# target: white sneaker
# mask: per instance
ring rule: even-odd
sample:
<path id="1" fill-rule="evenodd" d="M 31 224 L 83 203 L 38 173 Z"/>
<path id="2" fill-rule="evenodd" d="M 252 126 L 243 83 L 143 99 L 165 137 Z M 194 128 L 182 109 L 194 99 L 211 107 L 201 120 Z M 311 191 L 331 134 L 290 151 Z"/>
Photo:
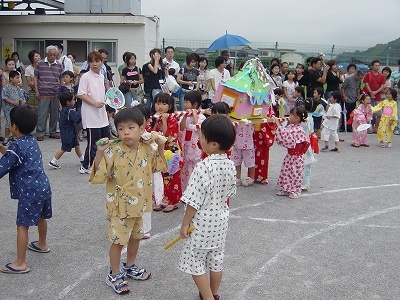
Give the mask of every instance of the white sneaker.
<path id="1" fill-rule="evenodd" d="M 91 168 L 87 168 L 87 169 L 82 166 L 80 166 L 79 173 L 82 174 L 90 174 L 91 172 Z"/>
<path id="2" fill-rule="evenodd" d="M 60 169 L 61 167 L 61 166 L 55 163 L 53 163 L 50 161 L 48 165 L 53 168 L 56 169 Z"/>

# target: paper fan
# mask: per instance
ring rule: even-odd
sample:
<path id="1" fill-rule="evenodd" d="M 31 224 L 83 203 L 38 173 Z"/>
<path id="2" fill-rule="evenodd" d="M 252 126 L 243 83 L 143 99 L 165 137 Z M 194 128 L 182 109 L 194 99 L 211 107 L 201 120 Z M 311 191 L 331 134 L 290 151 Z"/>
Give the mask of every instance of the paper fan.
<path id="1" fill-rule="evenodd" d="M 115 87 L 112 87 L 108 89 L 105 95 L 105 99 L 106 104 L 115 109 L 119 109 L 123 107 L 125 104 L 125 99 L 123 94 L 119 89 Z"/>
<path id="2" fill-rule="evenodd" d="M 372 126 L 370 124 L 362 124 L 357 127 L 357 131 L 360 131 L 358 132 L 363 131 L 368 129 Z"/>

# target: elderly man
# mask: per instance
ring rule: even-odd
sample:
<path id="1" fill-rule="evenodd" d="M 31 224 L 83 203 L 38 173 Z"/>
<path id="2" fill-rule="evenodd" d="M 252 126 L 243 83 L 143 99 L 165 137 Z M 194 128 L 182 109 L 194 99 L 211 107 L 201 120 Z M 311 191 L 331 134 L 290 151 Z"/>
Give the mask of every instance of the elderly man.
<path id="1" fill-rule="evenodd" d="M 61 137 L 56 134 L 59 104 L 58 95 L 63 69 L 61 64 L 57 63 L 56 59 L 58 54 L 58 48 L 52 45 L 46 48 L 46 58 L 38 62 L 35 67 L 34 74 L 34 87 L 38 101 L 38 119 L 36 131 L 36 139 L 42 142 L 46 129 L 47 118 L 50 111 L 49 130 L 49 138 L 59 139 Z"/>
<path id="2" fill-rule="evenodd" d="M 346 120 L 349 120 L 350 115 L 356 106 L 356 102 L 360 93 L 360 89 L 361 81 L 364 77 L 364 73 L 360 70 L 359 70 L 351 74 L 345 78 L 344 82 L 341 87 L 341 91 L 346 111 Z M 347 131 L 350 132 L 352 131 L 352 124 L 347 125 Z M 343 131 L 345 125 L 343 125 Z"/>

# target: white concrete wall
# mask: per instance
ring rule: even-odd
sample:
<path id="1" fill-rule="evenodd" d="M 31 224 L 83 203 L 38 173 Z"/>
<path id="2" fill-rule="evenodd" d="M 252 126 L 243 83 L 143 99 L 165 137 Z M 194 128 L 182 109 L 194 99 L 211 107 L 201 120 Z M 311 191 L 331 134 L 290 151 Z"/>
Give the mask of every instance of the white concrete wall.
<path id="1" fill-rule="evenodd" d="M 149 60 L 149 51 L 153 48 L 158 47 L 157 42 L 158 35 L 156 22 L 143 16 L 87 15 L 72 16 L 62 15 L 46 15 L 42 16 L 30 15 L 28 16 L 0 16 L 0 34 L 2 45 L 12 45 L 14 48 L 14 39 L 72 39 L 79 40 L 110 39 L 117 40 L 117 64 L 113 68 L 116 75 L 117 73 L 117 67 L 123 63 L 122 58 L 122 54 L 127 51 L 134 52 L 137 56 L 137 63 L 140 67 Z M 67 51 L 73 53 L 73 49 L 68 48 Z M 117 82 L 119 76 L 113 76 Z"/>

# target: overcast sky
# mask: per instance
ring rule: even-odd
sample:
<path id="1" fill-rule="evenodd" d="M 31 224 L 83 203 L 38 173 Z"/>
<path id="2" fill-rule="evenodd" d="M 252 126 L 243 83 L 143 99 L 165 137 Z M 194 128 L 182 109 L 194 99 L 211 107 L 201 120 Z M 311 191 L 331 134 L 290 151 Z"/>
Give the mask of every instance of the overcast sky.
<path id="1" fill-rule="evenodd" d="M 156 15 L 161 18 L 160 38 L 173 39 L 214 40 L 227 32 L 245 37 L 251 42 L 272 42 L 306 44 L 370 47 L 394 40 L 400 37 L 399 21 L 400 17 L 400 0 L 338 0 L 334 1 L 322 0 L 250 0 L 243 1 L 215 0 L 186 1 L 182 0 L 142 0 L 142 15 Z"/>

